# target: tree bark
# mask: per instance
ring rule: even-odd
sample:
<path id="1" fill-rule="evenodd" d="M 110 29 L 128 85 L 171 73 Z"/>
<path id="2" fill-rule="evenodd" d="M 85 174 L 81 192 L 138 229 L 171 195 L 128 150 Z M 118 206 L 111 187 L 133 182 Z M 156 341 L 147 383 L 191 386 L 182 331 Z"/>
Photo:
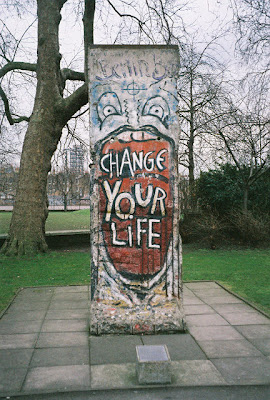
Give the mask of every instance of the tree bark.
<path id="1" fill-rule="evenodd" d="M 56 149 L 62 133 L 62 129 L 72 115 L 88 102 L 87 89 L 85 84 L 75 91 L 70 97 L 63 99 L 63 81 L 60 69 L 59 39 L 58 33 L 61 16 L 61 9 L 66 0 L 37 0 L 38 29 L 37 87 L 33 111 L 29 123 L 24 142 L 21 159 L 19 177 L 15 202 L 8 237 L 1 251 L 8 255 L 17 254 L 21 255 L 47 251 L 47 245 L 45 239 L 45 224 L 48 213 L 47 195 L 46 190 L 48 173 L 51 167 L 51 158 Z"/>

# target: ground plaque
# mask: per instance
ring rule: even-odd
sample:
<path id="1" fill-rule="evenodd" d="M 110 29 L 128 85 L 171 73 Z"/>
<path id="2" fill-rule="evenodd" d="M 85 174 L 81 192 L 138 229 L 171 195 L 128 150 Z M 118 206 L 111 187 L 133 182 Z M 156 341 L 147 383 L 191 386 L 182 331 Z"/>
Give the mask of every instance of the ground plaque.
<path id="1" fill-rule="evenodd" d="M 91 171 L 91 192 L 90 196 L 91 218 L 90 236 L 91 240 L 91 317 L 90 330 L 92 334 L 113 333 L 152 333 L 180 331 L 184 329 L 182 305 L 181 264 L 181 240 L 179 234 L 179 200 L 177 164 L 179 128 L 177 114 L 176 80 L 179 67 L 178 46 L 90 46 L 89 53 L 90 145 L 92 166 Z"/>

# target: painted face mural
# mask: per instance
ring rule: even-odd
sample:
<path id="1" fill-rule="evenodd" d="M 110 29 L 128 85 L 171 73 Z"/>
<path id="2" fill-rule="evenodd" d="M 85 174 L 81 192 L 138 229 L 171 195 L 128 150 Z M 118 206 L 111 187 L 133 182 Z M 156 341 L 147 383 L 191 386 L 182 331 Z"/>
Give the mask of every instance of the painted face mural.
<path id="1" fill-rule="evenodd" d="M 178 199 L 175 167 L 177 162 L 175 140 L 177 136 L 175 73 L 178 63 L 163 64 L 155 55 L 148 52 L 141 54 L 142 58 L 134 57 L 134 50 L 120 62 L 118 57 L 110 51 L 96 54 L 94 50 L 96 56 L 90 84 L 90 97 L 92 136 L 92 157 L 94 161 L 94 169 L 92 179 L 92 203 L 91 216 L 94 221 L 92 225 L 92 297 L 100 304 L 119 305 L 125 307 L 136 305 L 152 306 L 160 304 L 160 296 L 171 297 L 179 297 L 180 266 L 179 261 L 179 236 L 175 231 L 178 220 Z"/>

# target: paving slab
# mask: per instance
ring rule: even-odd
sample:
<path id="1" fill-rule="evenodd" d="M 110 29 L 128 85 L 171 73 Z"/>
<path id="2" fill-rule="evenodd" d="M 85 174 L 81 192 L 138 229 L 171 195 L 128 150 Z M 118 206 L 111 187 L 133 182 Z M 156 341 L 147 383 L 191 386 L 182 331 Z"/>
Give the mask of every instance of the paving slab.
<path id="1" fill-rule="evenodd" d="M 249 313 L 257 313 L 257 310 L 249 305 L 243 302 L 239 303 L 229 304 L 212 304 L 211 307 L 221 315 L 223 316 L 224 314 L 231 313 L 240 313 L 238 312 Z"/>
<path id="2" fill-rule="evenodd" d="M 58 332 L 56 333 L 40 333 L 38 340 L 36 344 L 36 348 L 61 347 L 65 347 L 84 346 L 88 346 L 88 333 L 84 332 Z"/>
<path id="3" fill-rule="evenodd" d="M 31 361 L 31 367 L 59 366 L 70 365 L 89 365 L 89 346 L 78 346 L 76 347 L 47 348 L 35 349 Z"/>
<path id="4" fill-rule="evenodd" d="M 81 301 L 85 301 L 89 300 L 89 296 L 88 292 L 70 292 L 64 293 L 66 292 L 61 292 L 53 295 L 52 300 L 53 301 L 75 301 L 73 302 Z"/>
<path id="5" fill-rule="evenodd" d="M 198 305 L 184 305 L 185 316 L 186 315 L 195 315 L 216 313 L 216 311 L 211 307 L 205 304 L 200 304 Z"/>
<path id="6" fill-rule="evenodd" d="M 199 289 L 194 288 L 192 289 L 192 293 L 193 293 L 200 297 L 203 296 L 203 297 L 218 296 L 223 296 L 229 293 L 224 289 L 220 287 L 216 287 L 214 288 L 197 288 Z"/>
<path id="7" fill-rule="evenodd" d="M 82 319 L 62 320 L 58 319 L 60 320 L 47 320 L 43 323 L 42 327 L 41 332 L 88 332 L 89 328 L 89 324 L 87 320 Z"/>
<path id="8" fill-rule="evenodd" d="M 54 289 L 54 293 L 58 293 L 79 292 L 89 292 L 89 286 L 83 285 L 81 286 L 71 286 L 55 287 Z"/>
<path id="9" fill-rule="evenodd" d="M 217 358 L 240 357 L 259 357 L 263 354 L 247 340 L 243 339 L 244 340 L 218 340 L 198 341 L 198 343 L 209 359 L 210 358 Z"/>
<path id="10" fill-rule="evenodd" d="M 253 345 L 265 355 L 270 355 L 270 339 L 263 338 L 265 339 L 249 339 Z"/>
<path id="11" fill-rule="evenodd" d="M 270 337 L 270 325 L 244 325 L 242 326 L 235 326 L 235 330 L 236 329 L 244 336 L 248 339 L 264 339 L 262 338 L 269 339 Z"/>
<path id="12" fill-rule="evenodd" d="M 192 297 L 189 297 L 183 298 L 183 304 L 184 306 L 191 305 L 205 305 L 205 303 L 196 296 Z"/>
<path id="13" fill-rule="evenodd" d="M 207 296 L 203 297 L 203 299 L 208 305 L 221 304 L 231 304 L 242 303 L 242 300 L 237 297 L 227 294 L 222 295 L 224 296 Z"/>
<path id="14" fill-rule="evenodd" d="M 243 339 L 242 335 L 235 329 L 233 327 L 229 326 L 216 326 L 202 327 L 198 327 L 190 326 L 189 330 L 191 334 L 197 341 L 210 340 L 239 340 Z"/>
<path id="15" fill-rule="evenodd" d="M 0 356 L 1 368 L 15 368 L 28 367 L 29 364 L 33 354 L 34 349 L 32 348 L 28 348 L 30 349 L 10 349 L 0 350 Z"/>
<path id="16" fill-rule="evenodd" d="M 203 360 L 207 358 L 204 353 L 196 342 L 190 334 L 175 334 L 173 335 L 152 335 L 142 336 L 142 341 L 144 345 L 158 345 L 165 344 L 167 347 L 172 361 L 185 360 Z"/>
<path id="17" fill-rule="evenodd" d="M 32 311 L 47 310 L 49 303 L 48 301 L 34 301 L 28 300 L 30 301 L 24 301 L 14 300 L 10 307 L 9 308 L 9 312 L 13 312 Z"/>
<path id="18" fill-rule="evenodd" d="M 38 336 L 37 332 L 32 334 L 22 334 L 4 335 L 0 335 L 0 349 L 11 349 L 22 348 L 20 349 L 27 348 L 33 348 L 36 342 Z"/>
<path id="19" fill-rule="evenodd" d="M 56 320 L 60 319 L 61 320 L 65 319 L 69 320 L 76 319 L 89 319 L 89 309 L 85 308 L 86 309 L 82 309 L 76 310 L 78 309 L 66 310 L 49 310 L 47 311 L 45 320 Z"/>
<path id="20" fill-rule="evenodd" d="M 108 389 L 121 388 L 133 388 L 140 387 L 137 381 L 136 372 L 136 363 L 123 363 L 121 364 L 114 364 L 92 365 L 91 368 L 91 385 L 92 389 L 99 389 L 104 388 Z"/>
<path id="21" fill-rule="evenodd" d="M 30 369 L 23 387 L 23 392 L 40 391 L 56 391 L 61 390 L 61 391 L 81 389 L 90 388 L 90 367 L 87 365 L 70 365 L 68 366 L 38 367 Z"/>
<path id="22" fill-rule="evenodd" d="M 10 320 L 8 321 L 6 320 L 2 321 L 1 319 L 0 330 L 0 334 L 6 334 L 27 333 L 36 333 L 40 331 L 42 323 L 42 320 L 32 321 L 34 320 L 28 321 L 15 321 Z"/>
<path id="23" fill-rule="evenodd" d="M 49 307 L 49 310 L 71 310 L 76 309 L 74 310 L 81 309 L 88 309 L 89 311 L 90 302 L 85 300 L 75 301 L 69 300 L 71 301 L 56 300 L 52 300 Z"/>
<path id="24" fill-rule="evenodd" d="M 113 364 L 132 363 L 136 363 L 136 353 L 135 349 L 136 345 L 141 345 L 142 343 L 140 336 L 134 335 L 135 336 L 129 335 L 106 335 L 98 337 L 90 336 L 90 361 L 92 365 L 101 364 Z"/>
<path id="25" fill-rule="evenodd" d="M 219 286 L 216 282 L 210 281 L 196 281 L 192 282 L 186 282 L 184 285 L 188 288 L 192 290 L 209 289 L 213 289 L 220 288 L 220 284 Z"/>
<path id="26" fill-rule="evenodd" d="M 220 372 L 226 381 L 230 384 L 269 384 L 270 380 L 270 361 L 265 358 L 261 357 L 253 357 L 251 358 L 248 357 L 244 358 L 234 358 L 212 359 L 213 363 Z"/>
<path id="27" fill-rule="evenodd" d="M 46 310 L 32 311 L 24 311 L 20 310 L 15 312 L 11 312 L 9 308 L 7 311 L 1 319 L 1 324 L 8 321 L 13 321 L 11 322 L 20 321 L 43 321 L 46 314 Z"/>
<path id="28" fill-rule="evenodd" d="M 189 327 L 190 326 L 221 326 L 225 325 L 229 326 L 229 323 L 223 318 L 220 315 L 216 314 L 205 314 L 203 315 L 190 315 L 186 316 L 186 321 Z"/>
<path id="29" fill-rule="evenodd" d="M 248 312 L 241 312 L 235 313 L 223 313 L 223 317 L 232 325 L 258 325 L 265 324 L 270 325 L 270 319 L 263 315 L 256 312 L 252 313 Z"/>
<path id="30" fill-rule="evenodd" d="M 207 360 L 186 360 L 179 362 L 176 361 L 172 362 L 172 384 L 175 384 L 183 386 L 193 386 L 210 385 L 208 386 L 226 384 L 226 382 L 220 373 L 216 368 L 211 361 Z"/>
<path id="31" fill-rule="evenodd" d="M 2 393 L 19 392 L 21 388 L 27 372 L 27 368 L 8 368 L 6 369 L 0 368 L 0 393 Z"/>

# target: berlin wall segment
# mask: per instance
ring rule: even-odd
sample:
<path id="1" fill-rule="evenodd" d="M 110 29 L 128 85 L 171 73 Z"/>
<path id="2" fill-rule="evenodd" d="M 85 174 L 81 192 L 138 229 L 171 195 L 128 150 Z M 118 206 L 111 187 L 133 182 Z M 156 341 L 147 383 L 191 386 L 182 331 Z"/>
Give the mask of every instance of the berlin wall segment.
<path id="1" fill-rule="evenodd" d="M 91 244 L 91 301 L 90 330 L 91 334 L 123 333 L 154 333 L 183 331 L 185 326 L 182 304 L 181 262 L 182 256 L 181 239 L 179 235 L 179 202 L 177 161 L 179 128 L 177 114 L 176 78 L 179 68 L 179 56 L 177 46 L 109 46 L 104 45 L 89 47 L 90 148 L 92 161 L 90 194 L 91 220 L 90 236 Z"/>

